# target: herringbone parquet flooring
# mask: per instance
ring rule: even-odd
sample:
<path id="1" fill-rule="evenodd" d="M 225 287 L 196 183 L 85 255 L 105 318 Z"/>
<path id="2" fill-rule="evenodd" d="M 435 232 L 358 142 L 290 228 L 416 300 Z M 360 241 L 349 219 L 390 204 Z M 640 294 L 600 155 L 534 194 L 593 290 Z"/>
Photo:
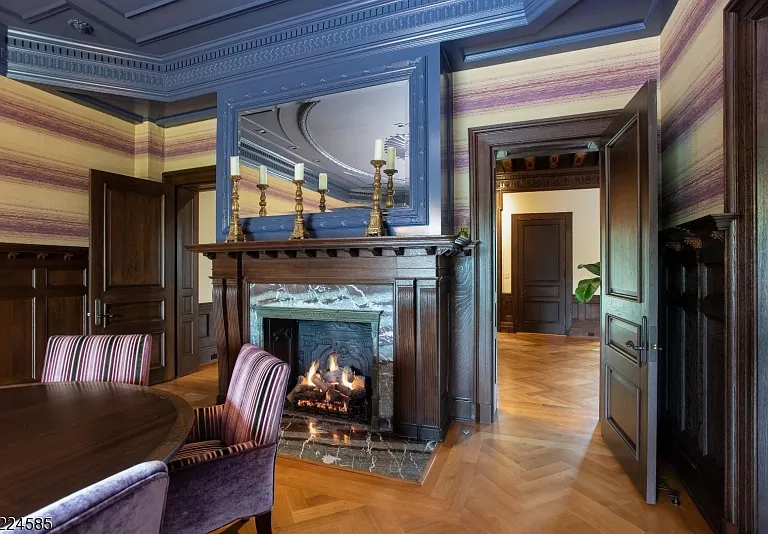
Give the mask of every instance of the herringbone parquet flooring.
<path id="1" fill-rule="evenodd" d="M 342 471 L 297 460 L 278 458 L 276 496 L 272 522 L 278 533 L 530 533 L 664 533 L 709 532 L 707 526 L 685 493 L 680 507 L 675 507 L 662 496 L 657 506 L 646 505 L 603 442 L 597 429 L 599 353 L 596 341 L 543 335 L 499 334 L 499 412 L 497 422 L 487 427 L 455 423 L 422 486 Z M 208 378 L 195 375 L 167 384 L 174 391 L 199 399 L 205 396 L 205 380 L 210 380 L 215 391 L 215 370 L 206 370 Z M 254 533 L 253 521 L 225 529 L 230 532 Z"/>

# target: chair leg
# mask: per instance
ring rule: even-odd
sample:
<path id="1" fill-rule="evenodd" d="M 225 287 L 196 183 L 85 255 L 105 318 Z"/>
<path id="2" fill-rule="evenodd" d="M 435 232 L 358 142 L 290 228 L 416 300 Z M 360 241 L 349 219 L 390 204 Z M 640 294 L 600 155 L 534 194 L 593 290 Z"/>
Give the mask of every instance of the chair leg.
<path id="1" fill-rule="evenodd" d="M 271 510 L 260 515 L 254 516 L 256 527 L 257 534 L 271 534 L 272 532 Z"/>

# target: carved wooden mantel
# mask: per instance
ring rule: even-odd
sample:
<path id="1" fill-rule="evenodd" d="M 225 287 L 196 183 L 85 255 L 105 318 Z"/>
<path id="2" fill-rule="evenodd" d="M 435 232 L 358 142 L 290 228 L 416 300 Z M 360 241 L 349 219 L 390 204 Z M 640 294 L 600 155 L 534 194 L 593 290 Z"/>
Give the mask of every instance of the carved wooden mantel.
<path id="1" fill-rule="evenodd" d="M 203 254 L 212 260 L 213 300 L 218 359 L 220 403 L 224 399 L 239 350 L 249 337 L 249 284 L 362 284 L 391 285 L 393 293 L 394 331 L 394 425 L 398 433 L 423 439 L 442 439 L 449 423 L 448 368 L 450 345 L 451 285 L 454 269 L 454 256 L 472 254 L 475 244 L 468 239 L 454 236 L 395 236 L 375 238 L 344 238 L 189 245 L 189 250 Z"/>

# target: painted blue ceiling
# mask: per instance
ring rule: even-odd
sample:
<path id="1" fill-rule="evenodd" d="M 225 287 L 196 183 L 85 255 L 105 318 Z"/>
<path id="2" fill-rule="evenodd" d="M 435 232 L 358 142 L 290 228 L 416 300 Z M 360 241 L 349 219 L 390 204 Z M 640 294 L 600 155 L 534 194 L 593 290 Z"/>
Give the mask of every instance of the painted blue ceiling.
<path id="1" fill-rule="evenodd" d="M 318 61 L 331 61 L 376 51 L 440 43 L 454 71 L 658 34 L 677 0 L 0 0 L 0 35 L 7 26 L 6 43 L 0 42 L 0 72 L 18 80 L 67 91 L 69 97 L 135 120 L 176 120 L 177 114 L 195 118 L 195 113 L 209 106 L 216 91 L 258 76 L 301 69 Z M 166 105 L 181 100 L 182 106 Z M 193 110 L 196 101 L 205 104 Z"/>

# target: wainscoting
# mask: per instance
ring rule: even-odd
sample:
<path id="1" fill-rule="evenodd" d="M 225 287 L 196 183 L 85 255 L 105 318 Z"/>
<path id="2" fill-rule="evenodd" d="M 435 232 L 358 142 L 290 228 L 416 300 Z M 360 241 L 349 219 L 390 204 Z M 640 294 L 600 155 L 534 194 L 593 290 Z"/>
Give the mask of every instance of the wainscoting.
<path id="1" fill-rule="evenodd" d="M 660 446 L 672 460 L 684 484 L 715 531 L 722 531 L 725 485 L 725 467 L 727 463 L 726 430 L 727 391 L 726 378 L 725 269 L 725 226 L 710 216 L 667 231 L 663 234 L 662 295 L 666 300 L 660 307 L 663 313 L 659 321 L 663 351 L 659 356 L 659 413 L 661 422 L 659 434 Z"/>
<path id="2" fill-rule="evenodd" d="M 48 336 L 67 334 L 85 334 L 87 326 L 86 316 L 87 300 L 86 275 L 88 263 L 88 248 L 11 244 L 0 243 L 0 341 L 0 386 L 38 380 L 41 374 Z"/>
<path id="3" fill-rule="evenodd" d="M 596 295 L 587 303 L 579 303 L 574 296 L 571 297 L 572 315 L 571 324 L 566 326 L 567 335 L 571 337 L 592 337 L 599 338 L 600 332 L 600 295 Z M 513 333 L 517 332 L 516 327 L 514 295 L 502 292 L 499 297 L 500 305 L 498 332 Z"/>
<path id="4" fill-rule="evenodd" d="M 213 305 L 210 301 L 209 303 L 200 303 L 198 316 L 199 328 L 199 341 L 198 345 L 199 349 L 199 364 L 204 365 L 216 361 L 217 358 L 215 332 L 213 318 Z"/>

